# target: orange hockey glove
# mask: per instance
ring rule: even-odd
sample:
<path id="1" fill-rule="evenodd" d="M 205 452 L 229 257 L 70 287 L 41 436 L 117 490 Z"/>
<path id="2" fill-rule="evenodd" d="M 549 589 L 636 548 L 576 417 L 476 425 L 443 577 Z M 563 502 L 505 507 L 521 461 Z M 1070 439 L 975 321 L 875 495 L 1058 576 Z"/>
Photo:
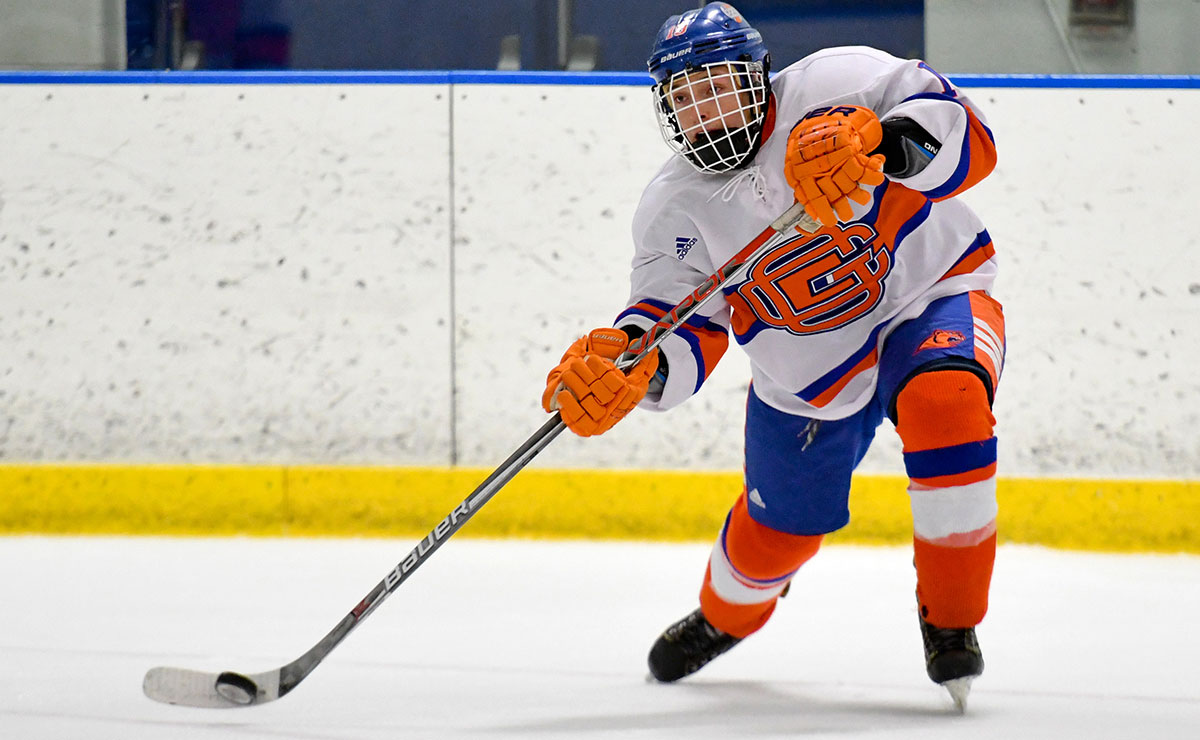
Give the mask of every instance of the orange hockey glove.
<path id="1" fill-rule="evenodd" d="M 614 362 L 627 348 L 630 339 L 621 329 L 605 328 L 594 330 L 571 345 L 563 356 L 561 362 L 548 375 L 546 389 L 542 398 L 542 406 L 548 412 L 558 410 L 564 422 L 574 433 L 585 437 L 604 433 L 632 410 L 646 394 L 649 382 L 658 367 L 658 350 L 651 353 L 630 369 L 628 375 L 617 368 Z"/>
<path id="2" fill-rule="evenodd" d="M 883 130 L 878 118 L 870 109 L 857 106 L 840 106 L 823 114 L 802 120 L 790 133 L 785 156 L 785 177 L 794 190 L 797 201 L 804 205 L 806 212 L 827 227 L 853 217 L 850 200 L 863 204 L 869 202 L 870 194 L 862 185 L 878 185 L 884 181 L 882 154 L 867 156 L 882 143 Z"/>

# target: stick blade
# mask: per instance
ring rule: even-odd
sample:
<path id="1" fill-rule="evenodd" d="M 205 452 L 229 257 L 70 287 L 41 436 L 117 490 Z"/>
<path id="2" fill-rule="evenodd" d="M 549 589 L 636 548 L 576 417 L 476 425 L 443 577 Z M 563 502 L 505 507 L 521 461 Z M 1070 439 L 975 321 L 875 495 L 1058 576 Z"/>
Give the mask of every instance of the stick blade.
<path id="1" fill-rule="evenodd" d="M 278 670 L 256 674 L 245 674 L 230 672 L 217 673 L 170 667 L 156 667 L 149 670 L 143 679 L 143 692 L 150 699 L 167 704 L 206 708 L 237 708 L 266 703 L 279 698 L 279 682 L 280 674 Z"/>

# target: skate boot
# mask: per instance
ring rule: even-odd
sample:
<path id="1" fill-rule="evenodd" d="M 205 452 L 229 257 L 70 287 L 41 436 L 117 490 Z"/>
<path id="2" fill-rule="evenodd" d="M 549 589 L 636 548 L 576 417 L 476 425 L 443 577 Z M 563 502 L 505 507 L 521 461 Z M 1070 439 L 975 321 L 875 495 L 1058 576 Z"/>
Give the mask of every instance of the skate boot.
<path id="1" fill-rule="evenodd" d="M 947 688 L 959 712 L 965 711 L 967 699 L 972 681 L 984 671 L 984 661 L 974 628 L 937 628 L 920 617 L 920 626 L 924 644 L 927 672 L 932 681 Z"/>
<path id="2" fill-rule="evenodd" d="M 697 671 L 713 659 L 731 648 L 742 640 L 718 629 L 707 621 L 699 608 L 669 627 L 656 641 L 649 654 L 648 661 L 652 676 L 659 682 L 673 682 Z"/>

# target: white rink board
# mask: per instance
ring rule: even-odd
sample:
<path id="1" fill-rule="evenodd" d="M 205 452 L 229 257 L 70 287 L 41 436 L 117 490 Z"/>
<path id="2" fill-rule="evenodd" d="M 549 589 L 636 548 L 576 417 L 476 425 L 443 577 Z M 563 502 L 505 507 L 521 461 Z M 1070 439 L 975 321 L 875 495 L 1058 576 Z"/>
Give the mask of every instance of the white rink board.
<path id="1" fill-rule="evenodd" d="M 572 340 L 596 326 L 609 325 L 625 307 L 632 250 L 631 222 L 642 188 L 669 156 L 643 88 L 463 85 L 455 88 L 455 151 L 457 340 L 459 407 L 458 437 L 462 459 L 484 465 L 502 459 L 540 424 L 540 400 L 546 375 Z M 749 364 L 741 353 L 730 351 L 703 393 L 672 414 L 640 413 L 630 417 L 617 433 L 585 440 L 567 434 L 537 458 L 541 466 L 672 467 L 737 468 Z M 512 293 L 497 303 L 497 288 L 507 285 Z M 495 110 L 512 111 L 498 119 Z"/>
<path id="2" fill-rule="evenodd" d="M 571 339 L 623 309 L 631 247 L 628 226 L 642 187 L 665 158 L 644 87 L 498 85 L 246 86 L 0 86 L 0 162 L 0 334 L 9 350 L 0 366 L 0 456 L 7 460 L 102 460 L 496 465 L 541 424 L 538 400 L 545 374 Z M 1197 477 L 1200 473 L 1200 383 L 1192 370 L 1200 360 L 1200 232 L 1185 216 L 1200 197 L 1200 153 L 1185 145 L 1200 114 L 1200 92 L 1189 90 L 970 89 L 996 134 L 1001 163 L 991 178 L 965 196 L 987 223 L 1002 262 L 997 292 L 1009 321 L 1010 360 L 997 402 L 1003 474 Z M 747 362 L 733 346 L 700 396 L 668 414 L 638 414 L 598 441 L 563 437 L 534 462 L 540 466 L 739 469 Z M 901 472 L 898 443 L 886 423 L 862 470 Z"/>
<path id="3" fill-rule="evenodd" d="M 398 463 L 446 463 L 449 443 L 449 213 L 445 169 L 449 148 L 446 89 L 436 86 L 73 86 L 0 86 L 4 118 L 0 149 L 0 336 L 6 348 L 2 385 L 7 421 L 2 457 L 12 460 L 98 460 L 258 462 L 389 460 Z"/>
<path id="4" fill-rule="evenodd" d="M 965 196 L 987 223 L 1002 262 L 997 294 L 1006 307 L 1010 333 L 1009 364 L 996 401 L 1001 468 L 1008 474 L 1196 477 L 1200 470 L 1200 411 L 1200 382 L 1191 370 L 1200 360 L 1200 332 L 1192 318 L 1200 314 L 1200 230 L 1168 214 L 1166 205 L 1200 202 L 1200 187 L 1188 177 L 1151 176 L 1154 171 L 1187 173 L 1200 169 L 1200 154 L 1168 143 L 1188 140 L 1194 120 L 1200 120 L 1200 94 L 1190 91 L 974 89 L 966 92 L 984 108 L 999 144 L 1000 164 L 991 178 Z M 503 376 L 498 386 L 536 399 L 544 377 L 570 338 L 611 319 L 623 306 L 631 247 L 613 248 L 610 239 L 629 239 L 629 221 L 643 186 L 663 160 L 664 151 L 644 96 L 611 90 L 479 87 L 456 99 L 456 152 L 480 152 L 456 158 L 456 194 L 470 188 L 471 204 L 455 216 L 459 236 L 487 231 L 471 214 L 516 201 L 505 219 L 515 236 L 496 243 L 500 258 L 464 259 L 467 248 L 457 250 L 459 285 L 492 286 L 520 278 L 533 286 L 516 297 L 514 313 L 470 309 L 459 294 L 460 439 L 464 460 L 484 464 L 502 459 L 520 439 L 515 432 L 534 427 L 525 406 L 499 404 L 490 385 L 473 392 L 463 373 L 478 363 Z M 734 344 L 700 395 L 667 414 L 637 414 L 604 439 L 559 441 L 538 459 L 544 465 L 739 469 L 748 365 Z M 861 470 L 902 473 L 898 440 L 885 421 Z M 513 146 L 485 152 L 485 142 L 463 142 L 464 134 L 483 126 Z M 596 131 L 614 142 L 601 153 L 585 145 Z M 513 363 L 495 363 L 494 354 L 514 344 Z M 612 202 L 620 209 L 619 224 L 605 217 Z M 479 161 L 478 177 L 463 172 Z M 498 120 L 495 109 L 516 110 Z"/>
<path id="5" fill-rule="evenodd" d="M 1200 90 L 1041 90 L 974 90 L 970 95 L 986 110 L 1001 155 L 996 172 L 966 197 L 986 221 L 1002 263 L 996 292 L 1004 304 L 1009 336 L 1008 364 L 997 402 L 1003 464 L 1012 472 L 1197 477 L 1200 473 L 1200 324 L 1200 228 L 1192 218 L 1200 200 L 1200 151 L 1185 143 L 1200 117 Z"/>

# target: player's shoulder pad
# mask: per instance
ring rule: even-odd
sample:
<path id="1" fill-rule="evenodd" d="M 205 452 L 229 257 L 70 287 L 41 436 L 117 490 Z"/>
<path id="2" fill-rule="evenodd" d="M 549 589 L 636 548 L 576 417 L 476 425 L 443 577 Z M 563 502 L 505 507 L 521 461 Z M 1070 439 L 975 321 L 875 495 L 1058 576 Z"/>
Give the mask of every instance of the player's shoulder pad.
<path id="1" fill-rule="evenodd" d="M 816 68 L 826 73 L 835 73 L 840 67 L 845 73 L 860 67 L 877 68 L 881 65 L 890 67 L 906 61 L 877 48 L 861 45 L 826 47 L 804 57 L 780 71 L 778 75 L 784 75 L 794 71 L 802 71 Z"/>
<path id="2" fill-rule="evenodd" d="M 772 84 L 781 100 L 799 96 L 810 103 L 822 101 L 844 100 L 857 93 L 877 86 L 882 78 L 886 77 L 905 64 L 904 60 L 877 49 L 865 46 L 845 46 L 826 49 L 813 53 L 781 71 L 773 80 Z"/>

